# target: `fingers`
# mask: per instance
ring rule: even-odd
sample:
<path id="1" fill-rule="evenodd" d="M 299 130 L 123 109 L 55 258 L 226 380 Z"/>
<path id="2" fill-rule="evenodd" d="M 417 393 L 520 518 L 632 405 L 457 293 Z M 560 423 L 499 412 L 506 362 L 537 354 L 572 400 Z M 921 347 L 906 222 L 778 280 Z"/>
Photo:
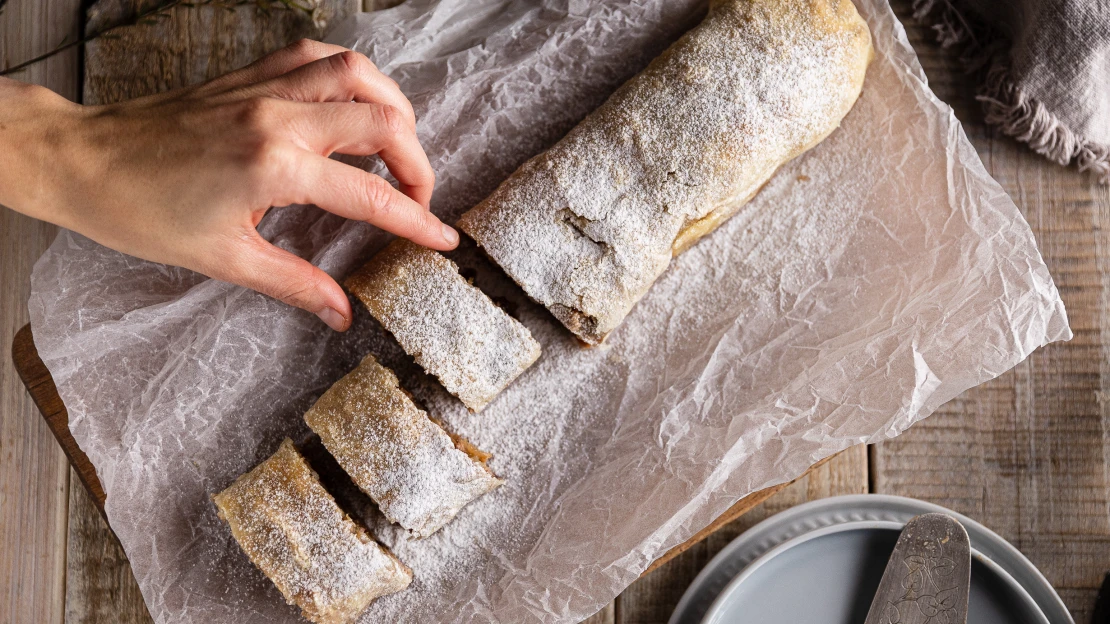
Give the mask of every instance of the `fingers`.
<path id="1" fill-rule="evenodd" d="M 220 91 L 270 80 L 309 63 L 349 50 L 340 46 L 307 39 L 302 39 L 269 54 L 240 69 L 215 79 L 204 85 L 215 91 Z"/>
<path id="2" fill-rule="evenodd" d="M 413 128 L 405 123 L 397 109 L 389 105 L 346 102 L 321 104 L 287 103 L 283 104 L 299 143 L 306 149 L 324 156 L 335 152 L 354 155 L 378 154 L 399 183 L 402 192 L 427 209 L 433 192 L 435 179 L 433 170 Z"/>
<path id="3" fill-rule="evenodd" d="M 454 229 L 444 224 L 432 213 L 393 187 L 382 178 L 346 164 L 314 154 L 304 152 L 298 167 L 299 174 L 295 180 L 290 180 L 285 199 L 288 203 L 310 203 L 346 218 L 364 221 L 421 245 L 440 250 L 451 250 L 458 245 L 458 234 Z"/>
<path id="4" fill-rule="evenodd" d="M 345 331 L 350 325 L 352 314 L 349 301 L 341 287 L 324 271 L 296 255 L 272 245 L 252 230 L 242 240 L 233 245 L 234 253 L 231 261 L 223 264 L 211 273 L 212 277 L 247 287 L 299 308 L 314 313 L 330 327 L 337 331 Z"/>
<path id="5" fill-rule="evenodd" d="M 306 102 L 356 102 L 385 104 L 396 108 L 411 127 L 415 127 L 415 117 L 411 104 L 394 81 L 383 74 L 364 55 L 348 50 L 305 64 L 256 86 L 257 94 Z"/>

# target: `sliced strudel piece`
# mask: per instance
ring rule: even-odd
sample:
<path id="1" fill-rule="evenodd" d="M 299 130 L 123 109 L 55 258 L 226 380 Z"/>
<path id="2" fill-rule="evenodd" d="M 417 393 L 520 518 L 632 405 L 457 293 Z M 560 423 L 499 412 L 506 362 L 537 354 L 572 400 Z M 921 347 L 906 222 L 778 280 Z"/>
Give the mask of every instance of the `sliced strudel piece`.
<path id="1" fill-rule="evenodd" d="M 375 598 L 405 589 L 412 580 L 412 572 L 343 513 L 288 438 L 272 456 L 213 497 L 220 517 L 228 522 L 235 539 L 254 564 L 276 585 L 288 602 L 301 608 L 304 617 L 318 624 L 344 624 L 356 618 Z"/>
<path id="2" fill-rule="evenodd" d="M 555 146 L 524 164 L 489 197 L 461 217 L 458 225 L 534 299 L 541 303 L 584 342 L 599 344 L 624 318 L 676 255 L 731 216 L 760 189 L 779 167 L 821 141 L 836 128 L 859 96 L 872 51 L 869 30 L 850 0 L 716 0 L 706 18 L 617 91 Z"/>
<path id="3" fill-rule="evenodd" d="M 439 379 L 443 386 L 475 413 L 480 410 L 539 357 L 540 347 L 525 327 L 498 307 L 490 298 L 463 278 L 454 262 L 434 251 L 401 239 L 392 243 L 346 280 L 345 284 L 365 305 L 376 319 L 395 336 L 402 347 L 427 371 Z"/>
<path id="4" fill-rule="evenodd" d="M 357 368 L 334 384 L 305 415 L 306 422 L 320 437 L 324 445 L 358 486 L 374 500 L 387 518 L 409 530 L 417 537 L 426 537 L 448 523 L 464 506 L 502 483 L 484 464 L 488 457 L 461 439 L 455 440 L 418 407 L 401 388 L 394 373 L 381 365 L 371 356 L 367 356 Z"/>

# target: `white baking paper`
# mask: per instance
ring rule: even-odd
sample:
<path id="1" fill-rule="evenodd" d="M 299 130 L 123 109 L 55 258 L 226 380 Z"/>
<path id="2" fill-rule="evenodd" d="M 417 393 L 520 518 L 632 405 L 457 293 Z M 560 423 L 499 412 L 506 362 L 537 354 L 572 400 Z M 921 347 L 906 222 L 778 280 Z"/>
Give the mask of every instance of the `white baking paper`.
<path id="1" fill-rule="evenodd" d="M 476 254 L 465 250 L 454 256 L 531 329 L 544 348 L 541 359 L 481 414 L 471 415 L 417 368 L 357 305 L 357 325 L 345 335 L 333 333 L 315 318 L 260 295 L 181 270 L 129 258 L 64 231 L 35 267 L 30 305 L 37 345 L 69 410 L 72 431 L 106 485 L 108 516 L 131 561 L 151 613 L 158 622 L 296 622 L 299 616 L 238 550 L 208 497 L 273 452 L 283 437 L 309 438 L 300 417 L 317 396 L 368 352 L 375 352 L 434 415 L 496 457 L 491 465 L 508 483 L 465 509 L 453 523 L 427 541 L 408 541 L 340 478 L 327 477 L 341 499 L 416 572 L 413 587 L 373 604 L 362 622 L 575 622 L 605 605 L 658 557 L 754 490 L 797 477 L 813 463 L 849 446 L 893 437 L 955 395 L 1014 366 L 1042 344 L 1071 337 L 1064 308 L 1025 220 L 983 166 L 950 109 L 933 96 L 901 26 L 882 0 L 858 0 L 877 45 L 863 95 L 838 132 L 780 172 L 745 210 L 678 259 L 602 348 L 584 350 L 546 313 Z M 419 133 L 439 178 L 432 208 L 449 222 L 486 195 L 519 164 L 553 142 L 705 12 L 703 0 L 412 0 L 396 9 L 359 16 L 338 27 L 330 39 L 365 52 L 411 96 L 419 118 Z M 264 236 L 341 276 L 388 241 L 380 231 L 297 205 L 273 211 L 260 226 Z"/>

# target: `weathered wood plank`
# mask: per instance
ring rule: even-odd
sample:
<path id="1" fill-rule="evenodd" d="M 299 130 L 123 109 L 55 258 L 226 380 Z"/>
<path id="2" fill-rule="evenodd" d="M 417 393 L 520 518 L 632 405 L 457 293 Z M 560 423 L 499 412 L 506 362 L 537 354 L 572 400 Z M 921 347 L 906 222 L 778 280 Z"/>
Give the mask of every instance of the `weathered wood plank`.
<path id="1" fill-rule="evenodd" d="M 615 624 L 615 603 L 614 601 L 592 616 L 581 622 L 581 624 Z"/>
<path id="2" fill-rule="evenodd" d="M 168 19 L 153 24 L 130 27 L 119 32 L 118 38 L 93 42 L 86 49 L 85 101 L 90 104 L 115 102 L 202 82 L 242 66 L 301 37 L 321 38 L 322 34 L 305 16 L 284 10 L 263 14 L 248 6 L 231 12 L 219 8 L 175 8 Z M 134 623 L 151 621 L 124 552 L 83 488 L 73 487 L 70 498 L 65 610 L 67 622 L 95 623 L 102 622 Z M 98 3 L 90 11 L 89 28 L 101 28 L 128 7 L 112 0 Z M 358 10 L 360 0 L 326 0 L 322 16 L 331 24 Z"/>
<path id="3" fill-rule="evenodd" d="M 615 624 L 664 624 L 690 583 L 708 561 L 743 531 L 773 514 L 807 501 L 836 495 L 864 493 L 868 491 L 868 463 L 866 446 L 857 446 L 840 453 L 737 519 L 725 525 L 699 543 L 634 583 L 615 600 Z"/>
<path id="4" fill-rule="evenodd" d="M 86 455 L 77 444 L 69 429 L 67 409 L 59 396 L 53 378 L 37 353 L 30 324 L 26 325 L 16 333 L 12 343 L 12 357 L 17 373 L 31 398 L 68 460 L 78 481 L 89 493 L 99 512 L 104 513 L 104 490 L 94 468 Z"/>
<path id="5" fill-rule="evenodd" d="M 68 468 L 66 459 L 22 385 L 10 359 L 5 357 L 0 365 L 0 622 L 61 622 L 63 605 Z M 54 238 L 55 228 L 0 207 L 0 278 L 3 295 L 0 299 L 0 336 L 9 341 L 20 325 L 27 322 L 26 301 L 29 294 L 29 276 L 34 262 Z"/>
<path id="6" fill-rule="evenodd" d="M 897 5 L 934 90 L 953 107 L 992 175 L 1002 184 L 1026 216 L 1064 299 L 1075 336 L 1071 342 L 1049 346 L 998 379 L 963 394 L 899 438 L 874 448 L 874 480 L 876 491 L 916 497 L 944 505 L 979 520 L 1012 542 L 1038 566 L 1061 594 L 1078 622 L 1088 622 L 1098 586 L 1110 563 L 1110 486 L 1106 471 L 1110 414 L 1110 237 L 1110 189 L 1096 185 L 1090 176 L 1049 164 L 1024 147 L 984 126 L 969 79 L 955 70 L 953 54 L 938 49 L 929 32 L 908 19 L 907 1 Z"/>
<path id="7" fill-rule="evenodd" d="M 22 386 L 9 357 L 0 360 L 0 622 L 60 623 L 63 616 L 66 517 L 68 482 L 67 462 Z M 27 321 L 26 301 L 29 294 L 29 277 L 33 264 L 53 239 L 57 229 L 0 207 L 0 336 L 6 345 Z M 8 67 L 42 53 L 65 40 L 78 37 L 80 30 L 80 0 L 54 0 L 47 2 L 10 0 L 0 15 L 0 67 Z M 79 58 L 75 49 L 10 77 L 19 80 L 43 85 L 72 100 L 77 98 L 79 86 Z"/>
<path id="8" fill-rule="evenodd" d="M 112 33 L 118 37 L 96 40 L 86 46 L 85 79 L 85 103 L 109 103 L 161 92 L 206 81 L 243 66 L 300 38 L 321 39 L 327 27 L 358 11 L 361 6 L 360 0 L 322 0 L 318 16 L 325 28 L 320 30 L 303 12 L 275 8 L 264 12 L 252 6 L 239 7 L 233 10 L 209 7 L 178 7 L 171 10 L 167 19 L 123 29 Z M 100 0 L 89 11 L 89 29 L 98 29 L 113 23 L 130 10 L 134 0 Z"/>
<path id="9" fill-rule="evenodd" d="M 78 565 L 70 565 L 66 573 L 65 624 L 91 624 L 102 623 L 129 624 L 146 624 L 152 622 L 136 583 L 128 561 L 122 549 L 85 488 L 74 485 L 70 490 L 69 503 L 70 507 L 69 546 L 70 559 Z M 77 478 L 75 474 L 70 479 L 75 483 Z"/>

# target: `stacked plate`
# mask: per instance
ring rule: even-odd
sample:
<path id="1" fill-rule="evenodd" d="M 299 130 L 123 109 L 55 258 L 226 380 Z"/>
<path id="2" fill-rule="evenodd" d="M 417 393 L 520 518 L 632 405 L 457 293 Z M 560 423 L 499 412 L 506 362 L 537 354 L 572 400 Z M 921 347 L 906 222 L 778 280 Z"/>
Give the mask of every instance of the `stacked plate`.
<path id="1" fill-rule="evenodd" d="M 971 519 L 934 504 L 901 497 L 877 495 L 856 495 L 830 498 L 801 505 L 771 517 L 747 531 L 722 550 L 694 580 L 669 620 L 669 624 L 716 624 L 747 623 L 770 624 L 858 624 L 863 622 L 902 527 L 915 515 L 937 512 L 953 516 L 967 529 L 972 549 L 971 583 L 967 624 L 1075 624 L 1064 604 L 1046 579 L 1019 551 L 995 533 Z"/>

